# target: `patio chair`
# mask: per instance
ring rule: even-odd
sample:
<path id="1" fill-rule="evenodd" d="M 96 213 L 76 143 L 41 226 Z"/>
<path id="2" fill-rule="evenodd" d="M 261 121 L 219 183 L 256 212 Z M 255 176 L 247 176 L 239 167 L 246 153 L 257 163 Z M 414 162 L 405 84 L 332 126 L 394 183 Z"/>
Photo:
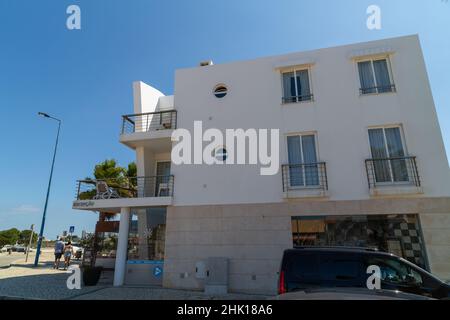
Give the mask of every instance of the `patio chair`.
<path id="1" fill-rule="evenodd" d="M 119 198 L 120 196 L 117 191 L 110 187 L 108 185 L 105 181 L 99 180 L 97 181 L 96 182 L 96 187 L 97 193 L 94 199 L 98 200 L 99 199 L 104 199 Z"/>
<path id="2" fill-rule="evenodd" d="M 170 192 L 169 184 L 167 183 L 159 183 L 158 187 L 158 191 L 157 196 L 159 197 L 164 196 L 168 196 Z"/>

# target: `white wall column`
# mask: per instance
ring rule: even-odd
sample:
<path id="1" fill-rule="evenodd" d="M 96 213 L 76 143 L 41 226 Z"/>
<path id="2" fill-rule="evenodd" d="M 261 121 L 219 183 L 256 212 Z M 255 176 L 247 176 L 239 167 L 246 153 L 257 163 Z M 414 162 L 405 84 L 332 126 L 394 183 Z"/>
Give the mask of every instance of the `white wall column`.
<path id="1" fill-rule="evenodd" d="M 114 286 L 120 286 L 124 284 L 126 268 L 127 253 L 129 229 L 130 212 L 130 208 L 121 208 L 120 217 L 120 222 L 118 239 L 115 264 L 114 281 Z"/>

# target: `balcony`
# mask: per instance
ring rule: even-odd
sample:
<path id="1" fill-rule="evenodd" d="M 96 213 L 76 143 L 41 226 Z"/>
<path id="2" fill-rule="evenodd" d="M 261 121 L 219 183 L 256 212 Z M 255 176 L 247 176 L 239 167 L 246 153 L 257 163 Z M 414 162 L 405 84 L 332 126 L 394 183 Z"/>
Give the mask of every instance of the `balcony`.
<path id="1" fill-rule="evenodd" d="M 408 156 L 406 157 L 395 157 L 379 159 L 369 159 L 365 160 L 365 164 L 370 194 L 375 196 L 380 195 L 414 194 L 422 193 L 421 182 L 415 156 Z"/>
<path id="2" fill-rule="evenodd" d="M 115 179 L 81 180 L 77 181 L 77 187 L 76 198 L 73 204 L 73 209 L 81 209 L 108 212 L 119 212 L 121 207 L 163 206 L 170 205 L 172 202 L 174 183 L 174 175 L 168 175 L 166 176 L 159 176 L 139 177 Z"/>
<path id="3" fill-rule="evenodd" d="M 326 162 L 316 162 L 314 163 L 290 164 L 282 165 L 282 175 L 283 193 L 285 198 L 323 197 L 327 196 L 328 186 L 326 166 Z"/>
<path id="4" fill-rule="evenodd" d="M 177 110 L 170 110 L 126 115 L 122 116 L 122 124 L 120 141 L 131 148 L 135 148 L 141 146 L 154 147 L 156 152 L 166 152 L 170 150 L 171 146 L 170 138 L 173 130 L 177 128 Z"/>
<path id="5" fill-rule="evenodd" d="M 363 88 L 360 88 L 359 93 L 360 91 L 360 95 L 364 95 L 377 94 L 385 93 L 396 92 L 396 89 L 395 84 L 391 84 L 389 85 L 379 86 Z"/>
<path id="6" fill-rule="evenodd" d="M 292 96 L 282 97 L 282 104 L 296 103 L 299 102 L 308 102 L 313 101 L 313 94 L 309 94 L 305 95 L 297 96 Z"/>

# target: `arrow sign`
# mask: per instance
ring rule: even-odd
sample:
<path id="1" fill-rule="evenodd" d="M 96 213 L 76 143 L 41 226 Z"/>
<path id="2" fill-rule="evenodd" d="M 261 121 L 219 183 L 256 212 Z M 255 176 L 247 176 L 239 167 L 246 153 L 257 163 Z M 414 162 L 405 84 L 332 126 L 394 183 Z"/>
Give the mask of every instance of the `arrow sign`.
<path id="1" fill-rule="evenodd" d="M 159 277 L 162 273 L 163 272 L 162 267 L 156 266 L 153 270 L 153 272 L 154 276 Z"/>
<path id="2" fill-rule="evenodd" d="M 74 233 L 75 227 L 74 226 L 70 226 L 69 231 L 69 233 L 72 233 L 70 234 Z"/>

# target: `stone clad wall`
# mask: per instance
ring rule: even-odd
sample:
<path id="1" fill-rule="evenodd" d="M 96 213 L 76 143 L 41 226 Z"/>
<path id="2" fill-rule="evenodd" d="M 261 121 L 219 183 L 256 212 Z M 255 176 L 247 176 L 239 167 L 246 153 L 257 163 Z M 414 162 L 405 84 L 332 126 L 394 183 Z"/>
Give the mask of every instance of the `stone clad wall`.
<path id="1" fill-rule="evenodd" d="M 450 279 L 450 198 L 403 198 L 401 199 L 379 199 L 348 201 L 321 201 L 307 200 L 267 204 L 184 206 L 173 206 L 168 208 L 167 215 L 165 264 L 163 286 L 173 288 L 203 289 L 204 284 L 202 279 L 197 279 L 195 275 L 195 266 L 198 261 L 205 261 L 209 257 L 226 257 L 230 258 L 229 287 L 231 292 L 275 294 L 277 289 L 278 272 L 283 251 L 292 247 L 291 216 L 379 214 L 419 214 L 429 262 L 432 272 L 443 279 Z"/>

